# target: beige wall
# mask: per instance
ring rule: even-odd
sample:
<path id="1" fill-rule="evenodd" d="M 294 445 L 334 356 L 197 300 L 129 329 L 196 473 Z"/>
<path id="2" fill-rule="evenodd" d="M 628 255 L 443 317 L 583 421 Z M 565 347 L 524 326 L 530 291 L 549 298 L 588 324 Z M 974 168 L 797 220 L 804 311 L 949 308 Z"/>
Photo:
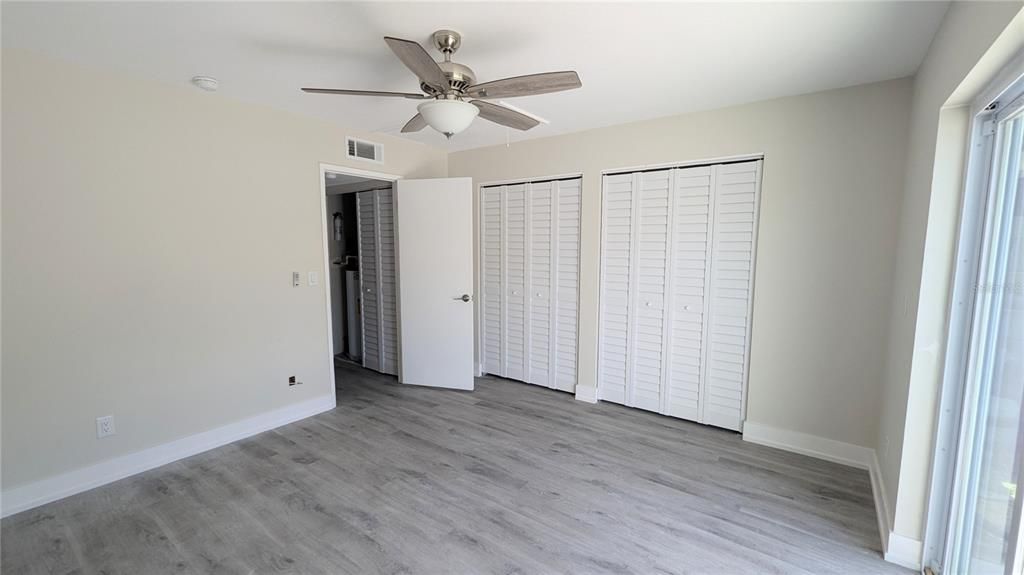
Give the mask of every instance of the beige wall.
<path id="1" fill-rule="evenodd" d="M 290 272 L 323 271 L 317 163 L 321 161 L 414 177 L 471 176 L 475 183 L 582 172 L 584 187 L 579 381 L 585 387 L 596 383 L 601 169 L 765 153 L 748 415 L 749 421 L 878 449 L 896 531 L 919 539 L 930 451 L 957 197 L 931 192 L 937 132 L 962 136 L 963 110 L 943 113 L 960 123 L 939 124 L 939 109 L 1021 5 L 1017 3 L 953 5 L 917 77 L 745 105 L 452 154 L 401 139 L 343 131 L 326 123 L 177 86 L 150 83 L 8 50 L 3 51 L 3 328 L 2 483 L 6 489 L 330 393 L 323 286 L 291 288 Z M 352 133 L 386 145 L 384 166 L 344 159 L 344 137 Z M 117 417 L 117 436 L 95 440 L 94 418 L 109 413 Z M 306 383 L 293 389 L 283 383 L 293 373 Z"/>
<path id="2" fill-rule="evenodd" d="M 73 67 L 32 55 L 4 50 L 2 98 L 3 279 L 2 436 L 2 481 L 5 489 L 179 438 L 305 400 L 331 395 L 324 286 L 291 288 L 291 272 L 324 271 L 318 162 L 322 161 L 409 176 L 445 176 L 446 154 L 418 144 L 375 134 L 369 137 L 386 145 L 385 165 L 348 162 L 344 156 L 346 131 L 318 121 L 234 101 L 186 86 L 164 85 Z M 110 414 L 116 417 L 117 435 L 97 441 L 94 418 Z M 290 389 L 285 382 L 293 373 L 306 383 Z"/>
<path id="3" fill-rule="evenodd" d="M 895 534 L 921 541 L 931 461 L 937 395 L 941 376 L 959 206 L 967 117 L 961 105 L 970 94 L 960 94 L 960 102 L 948 101 L 1021 7 L 1021 2 L 983 3 L 968 2 L 952 4 L 915 78 L 905 184 L 899 222 L 899 237 L 884 388 L 881 405 L 882 417 L 877 448 L 884 486 L 892 504 L 890 523 Z M 1022 47 L 1019 36 L 1012 50 L 1003 51 L 1009 55 Z"/>
<path id="4" fill-rule="evenodd" d="M 475 183 L 577 172 L 583 172 L 583 191 L 579 386 L 596 385 L 601 175 L 604 169 L 764 152 L 765 158 L 754 307 L 748 421 L 864 446 L 876 444 L 879 394 L 885 355 L 898 202 L 902 187 L 911 80 L 904 79 L 612 127 L 453 154 L 449 158 L 449 175 L 473 177 Z"/>

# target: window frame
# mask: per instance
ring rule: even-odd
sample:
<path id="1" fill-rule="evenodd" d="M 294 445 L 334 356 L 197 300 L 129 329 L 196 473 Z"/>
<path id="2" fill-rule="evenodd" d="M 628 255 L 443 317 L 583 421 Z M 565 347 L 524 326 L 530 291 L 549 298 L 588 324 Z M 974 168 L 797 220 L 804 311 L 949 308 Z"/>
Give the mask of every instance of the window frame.
<path id="1" fill-rule="evenodd" d="M 931 476 L 922 565 L 942 574 L 946 566 L 955 565 L 957 530 L 968 514 L 969 476 L 960 476 L 960 471 L 972 462 L 975 434 L 978 425 L 980 380 L 973 382 L 968 379 L 976 366 L 972 364 L 972 350 L 979 349 L 980 338 L 989 336 L 993 326 L 989 325 L 983 330 L 976 329 L 976 310 L 982 305 L 988 305 L 977 286 L 990 275 L 992 263 L 984 260 L 998 251 L 988 249 L 992 223 L 999 214 L 994 212 L 1003 190 L 996 164 L 1002 157 L 1005 121 L 1024 113 L 1024 53 L 1014 59 L 972 103 L 969 114 L 970 129 L 964 184 L 956 242 L 956 261 L 954 266 L 948 328 Z M 1014 510 L 1009 537 L 1021 539 L 1022 497 L 1014 501 Z M 1007 573 L 1020 566 L 1022 547 L 1018 545 L 1016 554 L 1007 565 Z"/>

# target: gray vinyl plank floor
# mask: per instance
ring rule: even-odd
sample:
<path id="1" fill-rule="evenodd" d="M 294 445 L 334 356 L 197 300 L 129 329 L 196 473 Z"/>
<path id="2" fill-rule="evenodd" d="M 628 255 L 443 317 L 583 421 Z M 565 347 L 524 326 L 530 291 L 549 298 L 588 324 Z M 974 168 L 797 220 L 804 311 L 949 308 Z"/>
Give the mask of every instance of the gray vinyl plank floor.
<path id="1" fill-rule="evenodd" d="M 338 406 L 335 410 L 4 519 L 0 533 L 0 570 L 5 575 L 48 573 L 160 574 L 164 573 L 439 574 L 648 574 L 825 574 L 911 573 L 882 561 L 868 474 L 863 471 L 744 442 L 738 434 L 610 404 L 591 405 L 575 401 L 571 395 L 497 378 L 479 378 L 474 393 L 401 386 L 391 378 L 348 365 L 338 366 Z"/>

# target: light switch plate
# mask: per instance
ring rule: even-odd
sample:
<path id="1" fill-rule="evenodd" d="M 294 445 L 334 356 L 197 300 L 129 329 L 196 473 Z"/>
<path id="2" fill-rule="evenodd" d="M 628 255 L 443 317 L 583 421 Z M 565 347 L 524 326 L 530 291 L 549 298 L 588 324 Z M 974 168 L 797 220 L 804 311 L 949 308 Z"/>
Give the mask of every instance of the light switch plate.
<path id="1" fill-rule="evenodd" d="M 299 272 L 293 272 L 292 277 L 293 283 L 293 287 L 299 287 L 301 284 L 301 276 Z"/>
<path id="2" fill-rule="evenodd" d="M 308 282 L 310 286 L 318 286 L 319 282 L 318 272 L 310 271 L 308 274 Z"/>

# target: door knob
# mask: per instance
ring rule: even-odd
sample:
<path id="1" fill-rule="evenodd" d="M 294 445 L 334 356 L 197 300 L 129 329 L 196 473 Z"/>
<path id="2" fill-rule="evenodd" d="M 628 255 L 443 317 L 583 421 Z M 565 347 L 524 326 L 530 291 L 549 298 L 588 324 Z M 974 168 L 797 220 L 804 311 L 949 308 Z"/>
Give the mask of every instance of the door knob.
<path id="1" fill-rule="evenodd" d="M 469 294 L 462 294 L 464 295 L 460 296 L 453 297 L 453 300 L 459 300 L 465 302 L 469 302 L 473 299 L 472 298 Z"/>

